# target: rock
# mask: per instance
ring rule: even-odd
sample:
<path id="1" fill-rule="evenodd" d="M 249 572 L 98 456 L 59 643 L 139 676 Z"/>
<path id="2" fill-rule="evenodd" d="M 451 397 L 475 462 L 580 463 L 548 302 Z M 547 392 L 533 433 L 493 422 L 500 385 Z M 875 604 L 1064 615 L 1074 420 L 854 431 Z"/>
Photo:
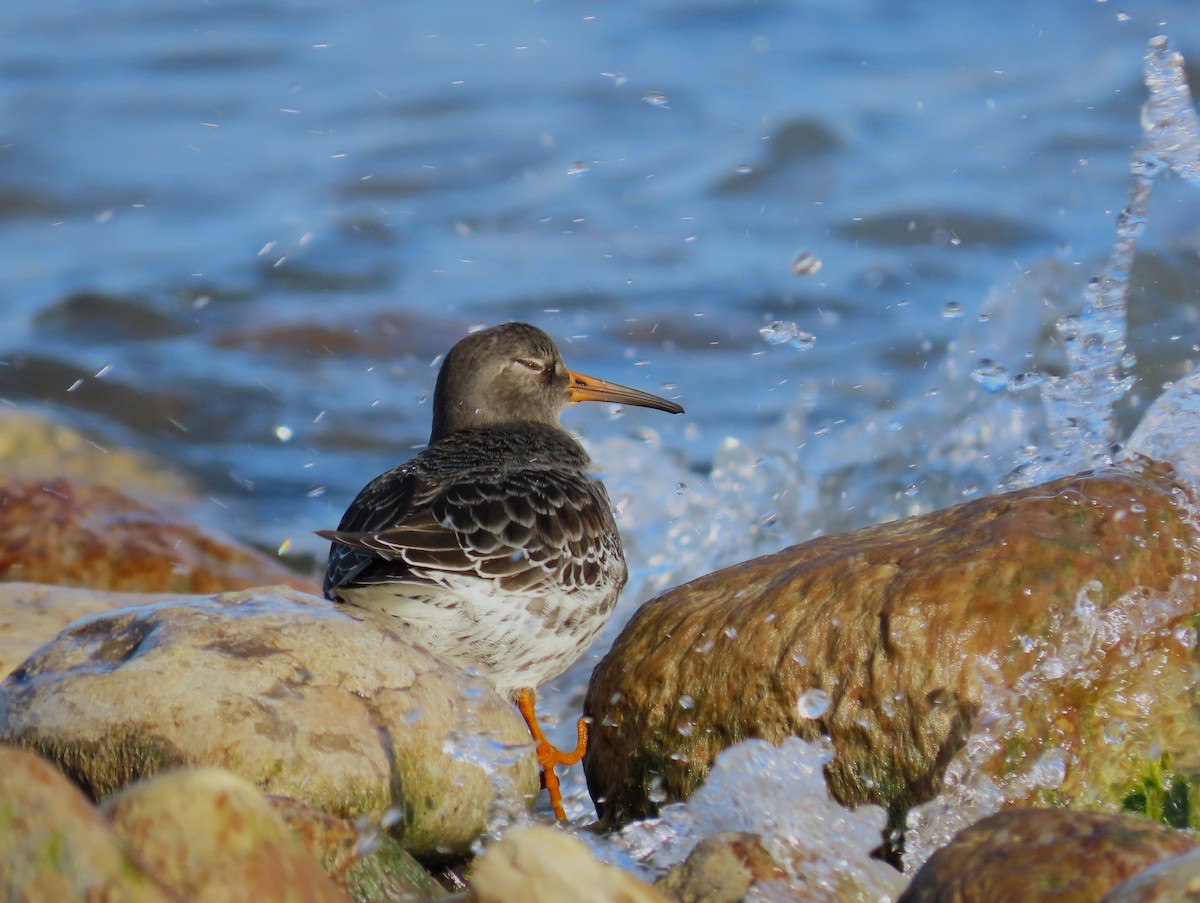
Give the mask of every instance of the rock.
<path id="1" fill-rule="evenodd" d="M 266 556 L 214 536 L 108 486 L 57 479 L 34 482 L 0 479 L 0 506 L 5 516 L 0 521 L 0 579 L 125 592 L 205 593 L 282 583 L 306 591 L 319 591 L 314 581 L 295 574 Z"/>
<path id="2" fill-rule="evenodd" d="M 64 903 L 105 900 L 145 903 L 182 903 L 181 899 L 145 872 L 110 825 L 75 786 L 51 764 L 28 751 L 0 745 L 0 894 L 4 899 Z"/>
<path id="3" fill-rule="evenodd" d="M 1191 850 L 1161 861 L 1123 882 L 1105 895 L 1101 903 L 1200 903 L 1200 850 Z"/>
<path id="4" fill-rule="evenodd" d="M 300 903 L 345 903 L 349 899 L 333 883 L 261 792 L 244 780 L 219 769 L 185 769 L 164 774 L 136 784 L 104 801 L 102 809 L 142 864 L 183 899 L 197 903 L 252 903 L 263 900 Z"/>
<path id="5" fill-rule="evenodd" d="M 423 867 L 377 824 L 360 825 L 325 813 L 290 797 L 272 795 L 267 798 L 290 829 L 329 876 L 353 899 L 377 901 L 389 900 L 434 899 L 445 895 L 444 889 Z"/>
<path id="6" fill-rule="evenodd" d="M 515 709 L 486 686 L 403 639 L 388 626 L 351 609 L 281 587 L 164 602 L 94 615 L 72 624 L 0 683 L 0 738 L 42 752 L 99 800 L 137 780 L 180 765 L 212 765 L 233 771 L 267 791 L 292 796 L 335 816 L 380 818 L 394 807 L 402 817 L 394 830 L 406 850 L 420 857 L 463 854 L 482 830 L 501 789 L 516 800 L 530 799 L 539 787 L 527 729 Z M 480 756 L 490 771 L 469 763 Z M 456 759 L 447 748 L 463 750 Z"/>
<path id="7" fill-rule="evenodd" d="M 114 593 L 44 584 L 0 583 L 0 678 L 24 661 L 38 647 L 48 641 L 69 624 L 87 615 L 165 599 L 163 594 L 142 594 Z"/>
<path id="8" fill-rule="evenodd" d="M 470 903 L 597 903 L 671 903 L 670 899 L 650 885 L 624 871 L 595 859 L 581 842 L 562 831 L 542 826 L 531 826 L 508 831 L 500 841 L 492 846 L 474 864 L 471 875 L 471 886 L 467 898 Z"/>
<path id="9" fill-rule="evenodd" d="M 684 800 L 701 784 L 719 751 L 745 738 L 830 737 L 836 754 L 824 771 L 834 798 L 850 808 L 867 801 L 886 806 L 897 829 L 909 808 L 938 794 L 947 765 L 960 750 L 982 707 L 1000 699 L 1012 708 L 1010 720 L 986 722 L 999 731 L 985 769 L 998 780 L 1042 766 L 1043 773 L 1009 789 L 1008 805 L 1032 801 L 1115 809 L 1165 762 L 1178 771 L 1182 787 L 1200 772 L 1200 724 L 1193 708 L 1196 594 L 1186 571 L 1194 565 L 1198 539 L 1184 507 L 1188 500 L 1167 466 L 1145 463 L 1071 478 L 844 535 L 824 537 L 693 580 L 647 603 L 635 614 L 593 674 L 583 708 L 594 724 L 584 765 L 590 792 L 602 817 L 616 823 L 654 814 L 660 802 Z M 1124 724 L 1121 737 L 1104 734 Z"/>
<path id="10" fill-rule="evenodd" d="M 786 881 L 788 873 L 766 850 L 758 835 L 742 832 L 730 832 L 711 836 L 700 842 L 684 862 L 674 868 L 656 883 L 657 888 L 679 903 L 738 903 L 757 882 Z"/>
<path id="11" fill-rule="evenodd" d="M 13 480 L 32 481 L 66 478 L 78 483 L 103 483 L 143 497 L 186 504 L 195 498 L 195 488 L 187 479 L 143 454 L 125 449 L 107 448 L 66 425 L 20 409 L 0 409 L 0 473 Z"/>
<path id="12" fill-rule="evenodd" d="M 113 487 L 65 480 L 28 481 L 0 480 L 0 580 L 55 584 L 130 592 L 207 593 L 280 583 L 311 592 L 320 591 L 313 580 L 293 573 L 265 555 L 214 536 L 138 500 Z"/>
<path id="13" fill-rule="evenodd" d="M 989 817 L 958 834 L 950 844 L 934 853 L 896 903 L 991 903 L 1002 900 L 1043 903 L 1089 903 L 1103 899 L 1106 893 L 1125 879 L 1158 862 L 1198 846 L 1195 841 L 1182 832 L 1132 816 L 1050 809 L 1010 809 Z"/>

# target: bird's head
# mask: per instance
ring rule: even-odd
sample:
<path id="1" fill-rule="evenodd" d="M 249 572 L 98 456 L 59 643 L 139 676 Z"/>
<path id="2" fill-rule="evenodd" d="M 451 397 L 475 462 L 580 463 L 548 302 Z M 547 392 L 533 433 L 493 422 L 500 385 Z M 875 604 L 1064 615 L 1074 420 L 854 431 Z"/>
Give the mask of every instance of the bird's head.
<path id="1" fill-rule="evenodd" d="M 679 414 L 684 408 L 658 396 L 568 370 L 552 339 L 542 330 L 526 323 L 509 323 L 474 332 L 461 340 L 449 351 L 440 369 L 434 396 L 434 424 L 431 442 L 462 429 L 509 423 L 534 423 L 557 425 L 561 409 L 576 401 L 605 401 L 653 408 Z"/>

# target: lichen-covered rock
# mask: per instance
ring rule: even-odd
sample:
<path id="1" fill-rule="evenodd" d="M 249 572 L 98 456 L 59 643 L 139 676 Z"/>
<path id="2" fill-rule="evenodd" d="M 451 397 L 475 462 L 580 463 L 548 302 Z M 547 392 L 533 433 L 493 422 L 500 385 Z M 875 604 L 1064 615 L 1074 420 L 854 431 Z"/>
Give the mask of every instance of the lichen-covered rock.
<path id="1" fill-rule="evenodd" d="M 104 801 L 102 809 L 144 868 L 190 903 L 254 903 L 268 899 L 280 903 L 347 903 L 348 899 L 333 883 L 261 792 L 244 780 L 219 769 L 185 769 L 166 773 L 136 784 Z"/>
<path id="2" fill-rule="evenodd" d="M 1094 903 L 1125 879 L 1158 862 L 1196 847 L 1196 841 L 1182 832 L 1132 816 L 1050 809 L 1010 809 L 989 817 L 967 829 L 931 857 L 896 903 L 993 903 L 997 901 L 1021 901 L 1025 903 Z"/>
<path id="3" fill-rule="evenodd" d="M 116 593 L 71 587 L 14 582 L 0 582 L 0 677 L 5 676 L 28 657 L 37 647 L 50 640 L 69 624 L 82 617 L 100 612 L 163 600 L 164 594 L 144 594 Z"/>
<path id="4" fill-rule="evenodd" d="M 595 859 L 581 842 L 562 831 L 541 825 L 509 830 L 500 841 L 489 848 L 473 865 L 470 890 L 467 899 L 471 903 L 636 903 L 672 903 L 671 899 L 650 885 L 624 871 Z"/>
<path id="5" fill-rule="evenodd" d="M 12 901 L 53 901 L 57 903 L 90 903 L 97 900 L 128 901 L 132 903 L 182 903 L 182 899 L 147 873 L 130 853 L 126 844 L 77 788 L 52 765 L 31 752 L 0 745 L 0 897 Z"/>
<path id="6" fill-rule="evenodd" d="M 886 806 L 897 829 L 907 809 L 940 791 L 946 766 L 961 748 L 983 706 L 1010 705 L 1006 720 L 993 719 L 984 771 L 999 781 L 1041 763 L 1042 774 L 1006 791 L 1008 805 L 1032 802 L 1114 808 L 1136 796 L 1145 776 L 1167 766 L 1187 797 L 1187 779 L 1200 775 L 1200 718 L 1190 702 L 1195 685 L 1196 535 L 1187 495 L 1163 464 L 1133 464 L 964 504 L 922 517 L 821 538 L 693 580 L 647 603 L 632 618 L 592 676 L 584 709 L 594 722 L 584 770 L 600 815 L 616 823 L 656 813 L 658 802 L 684 800 L 700 785 L 719 751 L 745 738 L 830 737 L 836 754 L 824 771 L 835 799 L 849 807 L 868 801 Z"/>
<path id="7" fill-rule="evenodd" d="M 179 765 L 212 765 L 233 771 L 267 791 L 292 796 L 339 817 L 382 816 L 394 807 L 401 817 L 393 830 L 408 851 L 423 857 L 464 853 L 485 826 L 488 812 L 502 790 L 519 801 L 535 794 L 538 777 L 526 727 L 514 708 L 480 681 L 448 666 L 378 621 L 345 607 L 280 587 L 152 604 L 94 615 L 71 625 L 0 682 L 0 739 L 37 750 L 57 764 L 99 800 L 141 778 Z M 490 744 L 495 777 L 446 751 L 468 741 Z"/>
<path id="8" fill-rule="evenodd" d="M 362 820 L 355 822 L 325 813 L 290 797 L 271 795 L 267 798 L 293 833 L 333 880 L 354 900 L 384 901 L 389 900 L 434 899 L 444 896 L 446 892 L 430 874 L 388 834 L 379 821 Z"/>
<path id="9" fill-rule="evenodd" d="M 306 591 L 318 591 L 312 579 L 295 574 L 267 556 L 214 535 L 108 485 L 76 482 L 61 478 L 25 481 L 0 477 L 0 580 L 42 583 L 127 592 L 204 593 L 242 589 L 268 584 L 285 584 Z"/>

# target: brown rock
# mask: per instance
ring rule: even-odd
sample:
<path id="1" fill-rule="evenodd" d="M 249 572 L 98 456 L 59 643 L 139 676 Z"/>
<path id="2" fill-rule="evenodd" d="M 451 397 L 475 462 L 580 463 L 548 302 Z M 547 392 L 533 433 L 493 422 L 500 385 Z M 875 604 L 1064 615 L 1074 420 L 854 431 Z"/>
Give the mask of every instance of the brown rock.
<path id="1" fill-rule="evenodd" d="M 114 593 L 44 584 L 0 583 L 0 676 L 6 675 L 29 656 L 37 647 L 50 640 L 69 624 L 87 615 L 165 599 L 163 594 L 142 594 Z"/>
<path id="2" fill-rule="evenodd" d="M 129 901 L 133 903 L 181 903 L 181 899 L 146 873 L 108 823 L 75 786 L 52 765 L 28 751 L 0 745 L 0 896 L 9 901 L 70 903 L 88 901 Z"/>
<path id="3" fill-rule="evenodd" d="M 670 899 L 650 885 L 615 867 L 596 860 L 581 842 L 562 831 L 542 826 L 532 826 L 508 831 L 501 841 L 490 847 L 476 862 L 472 870 L 469 903 L 646 903 L 671 903 Z"/>
<path id="4" fill-rule="evenodd" d="M 700 842 L 684 862 L 672 869 L 654 885 L 678 903 L 735 903 L 743 898 L 755 883 L 786 880 L 789 874 L 766 850 L 758 835 L 741 832 L 729 832 L 711 836 Z"/>
<path id="5" fill-rule="evenodd" d="M 1011 799 L 1115 807 L 1165 755 L 1180 770 L 1199 773 L 1200 725 L 1192 708 L 1195 590 L 1182 576 L 1193 561 L 1197 537 L 1180 503 L 1186 500 L 1167 467 L 1149 464 L 1084 475 L 845 535 L 825 537 L 694 580 L 649 602 L 636 613 L 592 676 L 584 708 L 594 723 L 584 770 L 600 815 L 617 823 L 655 813 L 658 802 L 685 800 L 704 779 L 717 752 L 745 738 L 830 737 L 837 753 L 825 770 L 833 797 L 848 807 L 871 801 L 886 806 L 896 827 L 909 807 L 938 793 L 947 764 L 961 746 L 984 699 L 1010 687 L 1017 712 L 987 767 L 997 778 L 1028 767 L 1047 751 L 1062 758 L 1062 782 L 1033 782 Z M 1110 743 L 1102 731 L 1121 720 L 1128 725 L 1126 741 Z M 1044 680 L 1036 692 L 1017 688 L 1036 666 Z M 1147 595 L 1167 601 L 1146 606 Z"/>
<path id="6" fill-rule="evenodd" d="M 345 903 L 349 899 L 332 882 L 260 791 L 242 779 L 218 769 L 187 769 L 167 773 L 136 784 L 105 801 L 102 808 L 142 864 L 183 899 L 197 903 L 254 903 L 264 900 L 295 903 Z"/>
<path id="7" fill-rule="evenodd" d="M 1145 869 L 1122 883 L 1105 895 L 1101 903 L 1200 903 L 1200 849 L 1190 851 L 1173 856 Z"/>
<path id="8" fill-rule="evenodd" d="M 212 765 L 232 770 L 266 790 L 292 796 L 339 817 L 380 816 L 398 808 L 402 846 L 416 856 L 461 855 L 484 828 L 488 811 L 502 789 L 521 801 L 537 790 L 537 772 L 525 726 L 515 709 L 479 681 L 449 667 L 374 619 L 357 620 L 353 610 L 283 588 L 159 603 L 95 615 L 71 625 L 0 683 L 0 738 L 41 751 L 99 799 L 144 776 L 183 765 Z M 494 777 L 446 752 L 446 743 L 464 738 L 493 750 Z"/>
<path id="9" fill-rule="evenodd" d="M 0 478 L 0 580 L 43 583 L 130 592 L 208 593 L 271 584 L 286 584 L 305 591 L 320 591 L 313 580 L 293 573 L 265 555 L 214 536 L 109 486 L 73 482 L 68 480 L 22 481 Z"/>
<path id="10" fill-rule="evenodd" d="M 377 823 L 357 823 L 322 812 L 290 797 L 271 795 L 268 800 L 290 829 L 336 884 L 355 900 L 427 900 L 444 896 L 445 892 L 438 882 Z"/>
<path id="11" fill-rule="evenodd" d="M 1132 816 L 1049 809 L 1011 809 L 992 816 L 968 828 L 931 857 L 896 903 L 990 903 L 1008 900 L 1029 903 L 1089 903 L 1101 900 L 1110 889 L 1148 866 L 1195 847 L 1197 842 L 1181 832 Z"/>

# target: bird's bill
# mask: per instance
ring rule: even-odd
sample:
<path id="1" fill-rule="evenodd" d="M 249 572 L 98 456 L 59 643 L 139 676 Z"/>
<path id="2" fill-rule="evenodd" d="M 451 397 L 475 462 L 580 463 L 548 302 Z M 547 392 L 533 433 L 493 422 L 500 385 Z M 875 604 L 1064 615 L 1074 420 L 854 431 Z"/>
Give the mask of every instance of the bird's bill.
<path id="1" fill-rule="evenodd" d="M 567 394 L 569 402 L 602 401 L 653 408 L 676 414 L 684 413 L 684 409 L 676 403 L 652 394 L 572 371 L 568 371 L 568 380 Z"/>

